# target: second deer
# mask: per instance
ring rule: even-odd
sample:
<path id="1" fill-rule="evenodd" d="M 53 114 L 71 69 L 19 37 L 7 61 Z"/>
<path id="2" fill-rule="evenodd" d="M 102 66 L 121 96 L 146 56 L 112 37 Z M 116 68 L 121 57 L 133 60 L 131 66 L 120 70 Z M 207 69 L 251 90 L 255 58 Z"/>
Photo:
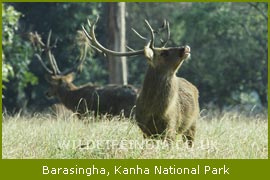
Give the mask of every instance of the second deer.
<path id="1" fill-rule="evenodd" d="M 79 66 L 81 66 L 84 60 L 82 58 L 77 61 L 72 68 L 68 69 L 63 72 L 60 71 L 54 56 L 51 49 L 55 47 L 55 45 L 50 45 L 51 30 L 50 32 L 46 44 L 43 42 L 38 34 L 32 34 L 34 37 L 36 45 L 37 44 L 41 47 L 43 52 L 48 58 L 49 63 L 51 67 L 49 69 L 39 54 L 36 54 L 37 59 L 38 59 L 42 66 L 47 72 L 46 79 L 50 85 L 50 87 L 46 94 L 49 97 L 57 97 L 62 104 L 67 108 L 71 110 L 77 114 L 79 118 L 85 116 L 94 110 L 96 116 L 98 113 L 105 114 L 119 115 L 124 112 L 125 117 L 129 117 L 135 103 L 137 95 L 137 90 L 133 86 L 127 85 L 112 85 L 100 86 L 94 85 L 90 83 L 80 86 L 76 86 L 73 82 L 75 73 L 78 71 Z"/>

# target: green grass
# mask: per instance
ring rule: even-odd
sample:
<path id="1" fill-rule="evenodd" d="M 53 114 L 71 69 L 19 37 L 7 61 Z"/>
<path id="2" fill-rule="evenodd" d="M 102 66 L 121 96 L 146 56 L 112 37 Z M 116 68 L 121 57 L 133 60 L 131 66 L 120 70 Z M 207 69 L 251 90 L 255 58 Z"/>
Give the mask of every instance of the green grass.
<path id="1" fill-rule="evenodd" d="M 70 159 L 77 158 L 96 158 L 100 159 L 107 158 L 139 158 L 143 159 L 152 158 L 156 158 L 205 159 L 262 159 L 268 158 L 268 126 L 267 115 L 255 115 L 249 116 L 245 113 L 231 112 L 222 113 L 208 112 L 204 112 L 202 116 L 198 121 L 197 131 L 195 144 L 193 148 L 189 148 L 182 142 L 182 138 L 179 136 L 176 141 L 170 146 L 160 141 L 151 141 L 143 138 L 140 130 L 135 123 L 128 119 L 121 120 L 117 117 L 109 118 L 105 116 L 97 118 L 91 117 L 87 118 L 87 121 L 80 121 L 74 115 L 63 118 L 57 118 L 49 114 L 40 114 L 29 117 L 29 116 L 18 115 L 12 116 L 3 115 L 2 130 L 2 158 L 14 159 L 37 158 L 66 158 Z"/>

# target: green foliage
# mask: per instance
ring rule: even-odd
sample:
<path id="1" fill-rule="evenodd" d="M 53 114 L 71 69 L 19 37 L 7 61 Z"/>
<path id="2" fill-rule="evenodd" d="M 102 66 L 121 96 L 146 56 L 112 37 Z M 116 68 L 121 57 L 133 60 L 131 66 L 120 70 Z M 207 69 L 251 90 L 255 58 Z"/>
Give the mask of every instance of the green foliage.
<path id="1" fill-rule="evenodd" d="M 13 43 L 13 38 L 15 34 L 15 31 L 18 30 L 18 21 L 21 15 L 21 13 L 15 10 L 13 6 L 6 6 L 4 3 L 2 6 L 2 44 L 3 46 L 10 45 Z"/>
<path id="2" fill-rule="evenodd" d="M 191 59 L 183 64 L 177 75 L 185 78 L 197 86 L 200 92 L 201 106 L 212 103 L 221 107 L 246 103 L 267 105 L 267 3 L 184 3 L 127 3 L 127 14 L 126 18 L 127 28 L 127 45 L 134 49 L 142 49 L 146 42 L 141 40 L 131 31 L 132 27 L 144 36 L 149 37 L 149 33 L 144 24 L 144 19 L 148 19 L 155 30 L 162 25 L 163 19 L 167 19 L 170 23 L 171 31 L 171 38 L 167 47 L 188 44 L 191 48 Z M 110 41 L 105 33 L 109 31 L 106 18 L 106 3 L 5 3 L 2 7 L 3 30 L 2 39 L 3 51 L 2 55 L 3 59 L 2 66 L 3 81 L 5 86 L 4 92 L 5 96 L 4 105 L 13 108 L 18 102 L 18 97 L 23 97 L 27 99 L 32 98 L 32 102 L 46 101 L 42 93 L 48 86 L 44 79 L 44 71 L 33 55 L 32 48 L 24 37 L 27 32 L 37 31 L 46 42 L 48 31 L 52 29 L 52 39 L 58 38 L 57 48 L 53 51 L 59 66 L 62 71 L 72 66 L 80 56 L 82 46 L 78 45 L 76 38 L 77 31 L 81 29 L 81 25 L 86 25 L 87 18 L 94 19 L 97 14 L 101 16 L 96 28 L 96 35 L 99 41 L 106 46 Z M 108 84 L 108 63 L 105 58 L 91 49 L 88 53 L 81 73 L 76 76 L 75 84 L 79 85 L 88 82 L 99 84 Z M 147 62 L 143 56 L 128 58 L 129 83 L 140 88 L 147 68 Z M 159 45 L 158 36 L 155 46 Z M 20 18 L 20 26 L 17 24 Z M 40 84 L 33 88 L 38 83 Z"/>
<path id="3" fill-rule="evenodd" d="M 9 82 L 8 78 L 9 76 L 13 77 L 14 75 L 13 69 L 12 66 L 11 66 L 8 64 L 4 63 L 4 61 L 2 61 L 2 82 L 8 82 Z M 4 84 L 2 83 L 2 89 L 5 89 L 6 88 Z"/>
<path id="4" fill-rule="evenodd" d="M 5 91 L 6 97 L 4 100 L 5 107 L 12 111 L 15 107 L 22 108 L 22 103 L 29 102 L 28 105 L 45 104 L 42 102 L 47 101 L 44 96 L 45 88 L 48 88 L 48 84 L 44 83 L 44 71 L 33 55 L 34 48 L 30 44 L 29 40 L 27 36 L 28 32 L 32 32 L 37 31 L 42 37 L 44 42 L 46 41 L 49 30 L 52 30 L 52 40 L 58 39 L 57 47 L 53 51 L 60 69 L 63 71 L 73 66 L 77 59 L 80 58 L 80 52 L 82 47 L 78 45 L 76 38 L 77 31 L 81 30 L 81 26 L 87 22 L 87 18 L 95 16 L 99 13 L 100 3 L 87 4 L 85 3 L 9 3 L 4 6 L 9 7 L 15 6 L 16 12 L 21 12 L 23 15 L 17 17 L 17 22 L 20 17 L 20 26 L 16 22 L 17 26 L 13 29 L 18 29 L 13 38 L 12 45 L 7 45 L 7 43 L 3 46 L 6 62 L 13 68 L 14 74 L 14 78 L 9 77 L 9 82 Z M 104 78 L 104 69 L 100 67 L 100 63 L 94 63 L 94 68 L 89 71 L 88 61 L 92 62 L 93 51 L 89 51 L 86 57 L 86 62 L 85 67 L 76 82 L 81 84 L 90 81 L 94 81 L 97 77 L 101 82 Z M 3 20 L 3 27 L 5 27 L 5 20 Z M 39 81 L 40 83 L 38 87 L 35 87 Z M 5 72 L 9 72 L 6 67 Z M 23 34 L 24 39 L 20 38 Z M 17 35 L 18 31 L 21 35 Z"/>
<path id="5" fill-rule="evenodd" d="M 193 81 L 199 87 L 201 100 L 205 102 L 211 101 L 221 106 L 228 104 L 238 104 L 242 102 L 232 98 L 232 94 L 241 94 L 256 91 L 260 97 L 256 102 L 265 104 L 267 93 L 267 21 L 259 11 L 247 3 L 193 3 L 190 7 L 185 9 L 179 16 L 177 23 L 184 23 L 185 33 L 182 40 L 190 45 L 192 49 L 192 59 L 180 70 L 180 74 Z M 267 7 L 266 3 L 260 3 L 256 5 L 263 12 L 267 13 Z"/>
<path id="6" fill-rule="evenodd" d="M 15 9 L 11 6 L 6 7 L 3 3 L 2 8 L 2 46 L 11 45 L 13 42 L 14 35 L 14 31 L 18 29 L 17 24 L 18 20 L 20 16 L 20 13 L 14 10 Z M 5 59 L 5 55 L 3 50 L 2 53 L 2 81 L 5 82 L 9 82 L 8 78 L 11 76 L 12 78 L 14 75 L 13 69 L 11 65 L 4 61 Z M 5 86 L 2 82 L 2 89 L 6 87 Z"/>
<path id="7" fill-rule="evenodd" d="M 3 27 L 2 36 L 2 43 L 3 47 L 2 56 L 3 61 L 2 62 L 2 76 L 3 80 L 2 87 L 4 90 L 4 96 L 8 90 L 11 94 L 4 100 L 7 104 L 19 103 L 19 101 L 23 101 L 24 93 L 24 89 L 28 84 L 35 85 L 38 83 L 37 77 L 34 76 L 29 70 L 28 66 L 31 60 L 32 56 L 32 50 L 29 43 L 22 39 L 22 34 L 18 31 L 19 27 L 19 18 L 23 15 L 15 10 L 12 6 L 3 4 L 2 7 L 2 29 Z M 11 93 L 12 90 L 15 93 Z M 10 88 L 15 88 L 11 90 Z"/>

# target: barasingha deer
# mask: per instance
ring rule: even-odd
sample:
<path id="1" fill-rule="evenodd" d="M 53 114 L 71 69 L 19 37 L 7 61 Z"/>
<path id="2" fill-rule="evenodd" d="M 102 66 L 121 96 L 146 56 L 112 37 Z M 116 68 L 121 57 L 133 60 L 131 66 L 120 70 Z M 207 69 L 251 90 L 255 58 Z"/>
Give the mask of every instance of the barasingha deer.
<path id="1" fill-rule="evenodd" d="M 133 86 L 129 85 L 114 85 L 98 86 L 91 83 L 86 84 L 81 86 L 77 86 L 72 83 L 74 79 L 75 74 L 84 61 L 85 56 L 83 56 L 70 68 L 62 72 L 59 69 L 55 58 L 51 50 L 56 47 L 56 41 L 54 45 L 50 45 L 51 30 L 48 36 L 47 43 L 42 42 L 41 37 L 36 33 L 32 34 L 35 44 L 41 47 L 43 53 L 46 55 L 50 65 L 50 68 L 48 67 L 39 54 L 35 55 L 48 74 L 44 77 L 50 85 L 50 87 L 46 94 L 49 97 L 57 97 L 64 106 L 77 114 L 79 118 L 85 116 L 94 110 L 95 115 L 99 114 L 105 114 L 120 115 L 124 112 L 125 117 L 129 117 L 135 104 L 137 95 L 137 90 Z"/>
<path id="2" fill-rule="evenodd" d="M 144 20 L 147 27 L 151 34 L 151 38 L 147 39 L 143 37 L 142 38 L 147 40 L 147 42 L 143 49 L 137 50 L 132 50 L 125 52 L 118 52 L 110 50 L 101 45 L 96 38 L 94 29 L 97 22 L 97 20 L 91 24 L 88 20 L 88 25 L 90 26 L 90 30 L 89 34 L 83 26 L 83 30 L 92 46 L 96 49 L 106 54 L 117 56 L 127 56 L 144 55 L 148 64 L 148 68 L 144 80 L 142 88 L 136 103 L 136 122 L 144 134 L 144 137 L 158 138 L 157 137 L 170 141 L 175 140 L 177 134 L 183 134 L 183 141 L 187 141 L 188 145 L 191 146 L 194 139 L 196 128 L 196 121 L 199 116 L 199 105 L 198 100 L 199 94 L 197 88 L 189 82 L 183 78 L 177 77 L 176 73 L 179 69 L 185 60 L 189 58 L 192 49 L 188 46 L 172 47 L 167 48 L 165 47 L 169 39 L 170 34 L 169 23 L 165 20 L 162 28 L 166 29 L 167 35 L 167 40 L 162 42 L 162 47 L 158 48 L 154 47 L 155 35 L 158 31 L 153 30 L 148 21 Z M 137 35 L 141 37 L 141 35 L 135 31 Z"/>

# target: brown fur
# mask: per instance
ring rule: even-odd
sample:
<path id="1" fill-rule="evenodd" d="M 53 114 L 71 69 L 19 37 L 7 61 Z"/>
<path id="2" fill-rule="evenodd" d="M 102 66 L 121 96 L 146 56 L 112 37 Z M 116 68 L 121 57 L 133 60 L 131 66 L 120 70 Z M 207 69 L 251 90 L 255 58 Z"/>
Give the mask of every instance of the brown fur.
<path id="1" fill-rule="evenodd" d="M 97 40 L 94 32 L 97 21 L 88 23 L 91 29 L 89 34 L 83 26 L 83 30 L 92 47 L 107 55 L 120 56 L 132 56 L 144 54 L 147 60 L 149 66 L 147 71 L 142 89 L 136 103 L 136 121 L 146 137 L 160 136 L 168 140 L 174 140 L 178 132 L 184 135 L 184 140 L 189 140 L 189 145 L 191 145 L 194 138 L 196 127 L 196 119 L 198 118 L 199 114 L 198 92 L 197 88 L 186 80 L 185 79 L 176 77 L 176 72 L 182 64 L 184 60 L 188 58 L 190 54 L 190 49 L 188 46 L 182 47 L 178 47 L 164 48 L 169 41 L 170 35 L 169 21 L 164 20 L 162 27 L 157 30 L 153 30 L 153 29 L 147 20 L 145 20 L 145 24 L 151 35 L 151 40 L 141 36 L 136 30 L 132 29 L 140 38 L 148 41 L 147 45 L 143 49 L 137 50 L 133 50 L 126 52 L 119 52 L 108 49 L 101 45 Z M 161 42 L 162 48 L 154 48 L 155 36 L 165 30 L 166 30 L 167 38 Z"/>
<path id="2" fill-rule="evenodd" d="M 185 140 L 187 139 L 191 147 L 196 129 L 196 120 L 198 119 L 199 115 L 198 91 L 196 87 L 183 78 L 176 77 L 176 73 L 179 68 L 188 55 L 185 52 L 187 47 L 171 48 L 159 48 L 151 49 L 147 46 L 145 49 L 145 55 L 148 61 L 149 66 L 146 74 L 141 92 L 137 100 L 136 107 L 136 121 L 143 132 L 145 137 L 160 137 L 169 140 L 174 140 L 177 134 L 182 134 Z"/>
<path id="3" fill-rule="evenodd" d="M 75 86 L 72 82 L 73 78 L 72 74 L 64 76 L 50 76 L 46 78 L 51 85 L 51 87 L 47 93 L 46 93 L 48 97 L 56 96 L 65 107 L 77 113 L 79 118 L 85 115 L 94 110 L 96 116 L 99 113 L 104 114 L 106 113 L 114 115 L 119 115 L 123 112 L 127 118 L 131 113 L 132 109 L 135 104 L 137 94 L 135 88 L 129 85 L 117 85 L 97 86 L 90 83 L 79 87 Z"/>

